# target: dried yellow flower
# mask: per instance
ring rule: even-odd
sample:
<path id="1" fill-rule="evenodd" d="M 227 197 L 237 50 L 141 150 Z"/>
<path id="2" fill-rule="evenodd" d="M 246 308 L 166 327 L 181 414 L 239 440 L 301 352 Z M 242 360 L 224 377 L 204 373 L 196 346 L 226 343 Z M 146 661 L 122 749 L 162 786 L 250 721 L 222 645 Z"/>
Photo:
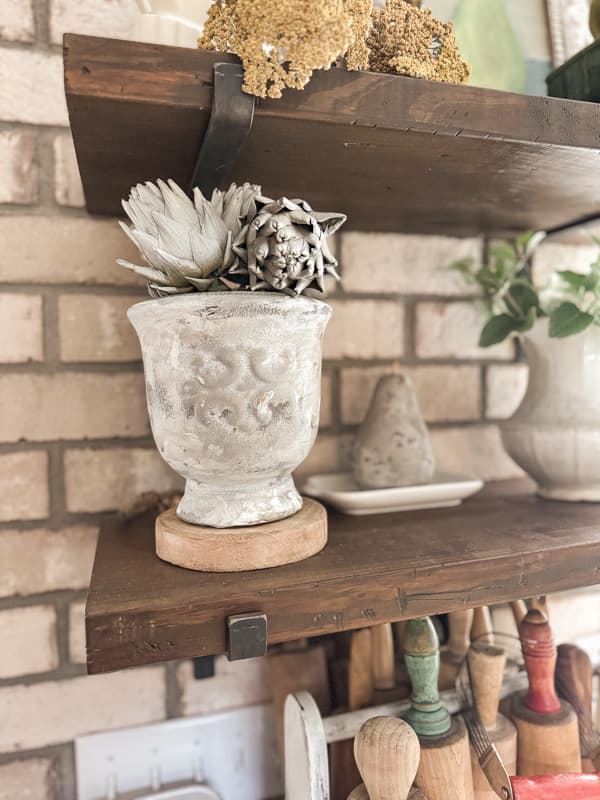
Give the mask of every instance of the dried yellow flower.
<path id="1" fill-rule="evenodd" d="M 385 7 L 374 9 L 372 13 L 372 26 L 367 39 L 367 46 L 370 52 L 369 67 L 372 71 L 391 73 L 454 83 L 467 83 L 470 73 L 470 67 L 461 56 L 456 42 L 452 23 L 444 23 L 434 18 L 430 9 L 421 9 L 403 0 L 387 0 Z"/>
<path id="2" fill-rule="evenodd" d="M 279 98 L 286 87 L 301 89 L 306 85 L 315 69 L 328 69 L 334 61 L 345 53 L 353 40 L 352 21 L 345 7 L 345 0 L 216 0 L 209 10 L 203 33 L 198 43 L 201 48 L 237 53 L 244 66 L 244 91 L 260 97 Z"/>
<path id="3" fill-rule="evenodd" d="M 370 30 L 371 22 L 372 0 L 344 0 L 346 11 L 350 16 L 352 32 L 352 41 L 345 57 L 346 68 L 353 71 L 369 69 L 369 49 L 366 41 Z"/>

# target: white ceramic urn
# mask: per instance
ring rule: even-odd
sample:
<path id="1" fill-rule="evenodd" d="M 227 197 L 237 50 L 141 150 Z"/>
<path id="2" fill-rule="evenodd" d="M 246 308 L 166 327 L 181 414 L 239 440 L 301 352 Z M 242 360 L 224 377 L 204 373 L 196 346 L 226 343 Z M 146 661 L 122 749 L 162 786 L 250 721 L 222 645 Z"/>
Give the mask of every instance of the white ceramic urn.
<path id="1" fill-rule="evenodd" d="M 307 457 L 317 435 L 320 405 L 322 337 L 332 309 L 325 302 L 270 293 L 195 293 L 142 302 L 129 309 L 128 315 L 139 336 L 142 348 L 148 405 L 154 439 L 163 458 L 186 479 L 185 492 L 176 514 L 186 522 L 219 528 L 252 525 L 284 518 L 297 512 L 303 505 L 290 473 Z"/>
<path id="2" fill-rule="evenodd" d="M 522 337 L 530 369 L 527 392 L 517 412 L 501 428 L 503 443 L 510 456 L 537 482 L 539 494 L 547 498 L 568 501 L 589 501 L 600 502 L 600 328 L 594 325 L 581 334 L 559 339 L 549 337 L 548 320 L 544 319 L 537 322 L 532 331 Z"/>

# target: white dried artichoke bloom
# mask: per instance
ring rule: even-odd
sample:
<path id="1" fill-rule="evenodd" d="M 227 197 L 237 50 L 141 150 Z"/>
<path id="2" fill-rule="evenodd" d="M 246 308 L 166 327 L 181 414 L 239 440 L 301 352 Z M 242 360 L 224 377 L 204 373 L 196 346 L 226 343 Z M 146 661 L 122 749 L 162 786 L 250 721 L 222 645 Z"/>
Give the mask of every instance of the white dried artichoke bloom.
<path id="1" fill-rule="evenodd" d="M 123 201 L 123 207 L 133 226 L 120 225 L 145 258 L 147 266 L 136 265 L 124 260 L 117 261 L 121 266 L 130 269 L 146 278 L 151 296 L 158 297 L 190 292 L 195 290 L 202 291 L 229 287 L 221 282 L 221 276 L 235 267 L 237 257 L 233 250 L 232 241 L 247 221 L 247 213 L 253 216 L 256 212 L 254 198 L 260 194 L 260 188 L 248 184 L 238 187 L 233 183 L 227 192 L 215 191 L 209 202 L 198 189 L 194 190 L 193 202 L 175 182 L 158 180 L 156 184 L 149 182 L 133 187 L 128 200 Z"/>
<path id="2" fill-rule="evenodd" d="M 234 240 L 234 252 L 241 258 L 238 271 L 247 270 L 249 277 L 249 285 L 252 290 L 277 290 L 295 297 L 311 287 L 324 291 L 324 278 L 327 273 L 339 280 L 337 261 L 328 247 L 327 237 L 336 232 L 346 220 L 346 215 L 339 213 L 316 212 L 303 199 L 291 200 L 284 197 L 274 201 L 269 198 L 261 197 L 257 200 L 259 209 L 256 215 Z"/>

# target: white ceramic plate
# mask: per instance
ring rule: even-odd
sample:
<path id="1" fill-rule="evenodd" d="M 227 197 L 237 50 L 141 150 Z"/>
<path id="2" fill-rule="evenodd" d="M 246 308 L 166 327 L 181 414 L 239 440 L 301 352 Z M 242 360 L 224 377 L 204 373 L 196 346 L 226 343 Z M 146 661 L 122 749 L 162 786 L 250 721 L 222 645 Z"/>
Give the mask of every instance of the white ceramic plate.
<path id="1" fill-rule="evenodd" d="M 307 479 L 302 488 L 303 493 L 324 501 L 343 513 L 354 515 L 365 515 L 457 506 L 466 498 L 478 492 L 484 486 L 483 481 L 459 476 L 440 473 L 435 475 L 431 484 L 374 490 L 361 490 L 350 473 L 339 473 L 314 475 Z"/>

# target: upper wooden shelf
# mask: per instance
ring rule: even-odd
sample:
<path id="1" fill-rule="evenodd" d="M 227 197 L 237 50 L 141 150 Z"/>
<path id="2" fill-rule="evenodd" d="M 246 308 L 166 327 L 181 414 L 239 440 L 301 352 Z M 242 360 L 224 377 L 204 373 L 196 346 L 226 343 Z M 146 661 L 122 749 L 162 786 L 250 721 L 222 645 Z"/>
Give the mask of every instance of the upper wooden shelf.
<path id="1" fill-rule="evenodd" d="M 226 618 L 232 614 L 260 612 L 267 614 L 269 643 L 337 632 L 392 621 L 549 593 L 600 582 L 600 507 L 593 504 L 572 504 L 540 500 L 519 484 L 499 484 L 458 508 L 354 518 L 330 512 L 329 543 L 321 553 L 301 563 L 272 569 L 233 574 L 192 572 L 162 562 L 154 555 L 154 519 L 149 514 L 127 524 L 116 521 L 106 523 L 101 531 L 86 611 L 88 667 L 91 674 L 137 665 L 226 652 Z"/>
<path id="2" fill-rule="evenodd" d="M 352 73 L 336 68 L 317 73 L 304 91 L 287 91 L 281 100 L 259 101 L 251 134 L 232 177 L 238 182 L 248 180 L 262 185 L 266 194 L 276 197 L 289 194 L 306 198 L 317 210 L 338 210 L 348 213 L 348 229 L 462 235 L 556 228 L 600 213 L 600 105 L 515 94 L 373 73 Z M 213 63 L 236 58 L 225 54 L 67 34 L 64 41 L 66 93 L 77 154 L 89 212 L 120 215 L 120 202 L 135 182 L 171 177 L 186 187 L 211 113 Z"/>

